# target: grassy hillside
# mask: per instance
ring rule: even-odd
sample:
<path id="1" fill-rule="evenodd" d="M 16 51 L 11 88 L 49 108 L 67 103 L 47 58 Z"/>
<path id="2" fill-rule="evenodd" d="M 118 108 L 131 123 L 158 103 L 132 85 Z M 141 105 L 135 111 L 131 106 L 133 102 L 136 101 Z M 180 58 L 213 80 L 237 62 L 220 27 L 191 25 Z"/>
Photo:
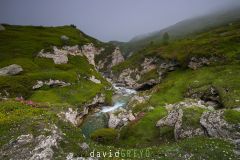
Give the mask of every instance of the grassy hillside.
<path id="1" fill-rule="evenodd" d="M 117 73 L 127 68 L 138 68 L 143 62 L 145 57 L 156 57 L 166 59 L 170 59 L 179 61 L 182 65 L 186 65 L 190 58 L 194 56 L 199 57 L 203 56 L 207 57 L 216 56 L 224 57 L 228 60 L 232 61 L 239 59 L 240 53 L 240 45 L 239 47 L 240 39 L 240 22 L 236 22 L 229 25 L 224 25 L 213 29 L 206 32 L 197 33 L 191 36 L 181 39 L 177 40 L 173 40 L 166 44 L 159 42 L 154 43 L 150 44 L 143 49 L 135 53 L 128 59 L 123 63 L 113 68 L 113 71 Z"/>
<path id="2" fill-rule="evenodd" d="M 56 27 L 49 27 L 15 26 L 5 25 L 6 30 L 0 32 L 0 39 L 1 43 L 0 48 L 0 67 L 7 66 L 13 64 L 17 64 L 22 66 L 24 71 L 20 75 L 12 76 L 0 77 L 0 89 L 1 91 L 5 90 L 10 93 L 11 97 L 21 96 L 38 102 L 65 103 L 74 105 L 86 102 L 92 98 L 98 93 L 105 92 L 104 87 L 108 84 L 94 68 L 92 65 L 90 65 L 85 57 L 73 56 L 69 56 L 69 60 L 68 64 L 54 64 L 51 59 L 41 58 L 37 57 L 38 52 L 42 49 L 51 50 L 53 45 L 60 47 L 64 45 L 78 45 L 81 46 L 88 43 L 92 43 L 97 47 L 102 47 L 106 45 L 93 38 L 86 35 L 81 31 L 70 26 Z M 32 91 L 32 87 L 36 82 L 38 80 L 48 80 L 51 79 L 57 79 L 74 84 L 70 86 L 61 88 L 50 88 L 46 87 L 36 91 Z M 93 75 L 104 83 L 101 84 L 95 84 L 85 78 Z M 60 38 L 63 34 L 69 37 L 69 41 L 65 44 Z"/>
<path id="3" fill-rule="evenodd" d="M 48 136 L 52 138 L 58 134 L 62 136 L 58 143 L 58 147 L 52 147 L 54 151 L 53 159 L 64 159 L 71 153 L 78 157 L 88 157 L 93 150 L 100 152 L 104 151 L 108 153 L 121 150 L 120 157 L 124 159 L 210 159 L 214 160 L 225 159 L 237 159 L 234 150 L 234 145 L 222 139 L 203 137 L 186 138 L 176 141 L 173 127 L 165 126 L 160 129 L 156 127 L 156 122 L 168 114 L 168 110 L 163 106 L 183 101 L 188 97 L 187 92 L 190 90 L 197 93 L 203 93 L 212 86 L 217 90 L 221 103 L 218 109 L 222 107 L 226 108 L 223 119 L 232 124 L 240 124 L 239 112 L 232 109 L 240 106 L 240 32 L 240 22 L 229 24 L 179 39 L 172 40 L 168 43 L 156 42 L 150 44 L 137 52 L 124 62 L 112 68 L 113 74 L 117 75 L 127 68 L 141 68 L 145 58 L 179 61 L 180 65 L 178 69 L 167 74 L 161 82 L 148 91 L 140 92 L 139 95 L 149 97 L 144 103 L 138 104 L 133 108 L 127 108 L 132 110 L 136 119 L 120 129 L 112 129 L 106 128 L 98 130 L 91 135 L 92 140 L 83 136 L 81 127 L 76 127 L 58 116 L 60 112 L 64 112 L 68 108 L 81 108 L 100 92 L 106 95 L 106 103 L 110 103 L 112 96 L 111 86 L 94 67 L 90 65 L 86 57 L 76 56 L 69 56 L 68 64 L 54 64 L 52 59 L 41 58 L 36 56 L 40 49 L 51 50 L 53 45 L 60 47 L 65 44 L 60 38 L 62 34 L 70 38 L 68 45 L 82 45 L 92 43 L 99 48 L 104 47 L 106 51 L 94 58 L 97 62 L 106 58 L 109 64 L 111 61 L 109 55 L 114 50 L 115 46 L 111 44 L 106 44 L 88 36 L 71 26 L 53 27 L 12 26 L 5 25 L 6 30 L 0 32 L 0 68 L 14 63 L 20 65 L 25 69 L 21 74 L 13 76 L 0 76 L 0 92 L 11 94 L 8 100 L 0 99 L 0 159 L 8 159 L 14 157 L 21 149 L 15 149 L 18 142 L 15 141 L 18 136 L 32 134 L 36 140 L 31 143 L 27 143 L 22 146 L 23 150 L 34 151 L 38 137 Z M 199 122 L 202 114 L 205 110 L 193 106 L 183 110 L 183 127 L 191 127 L 196 128 L 201 127 Z M 221 57 L 224 62 L 219 62 L 193 70 L 186 68 L 192 56 L 199 57 Z M 71 83 L 71 86 L 61 87 L 51 87 L 45 86 L 37 90 L 31 89 L 37 80 L 48 80 L 56 79 Z M 143 83 L 151 79 L 160 77 L 156 68 L 143 75 L 139 81 Z M 13 98 L 21 96 L 39 104 L 37 107 L 18 102 Z M 88 79 L 93 76 L 102 81 L 100 84 L 94 83 Z M 62 133 L 54 133 L 52 128 L 55 124 Z M 84 141 L 90 146 L 85 150 L 80 147 Z M 149 151 L 150 157 L 145 157 L 144 151 Z M 156 66 L 160 67 L 161 61 L 156 61 Z M 1 154 L 3 150 L 8 154 Z M 105 159 L 114 159 L 110 157 Z"/>

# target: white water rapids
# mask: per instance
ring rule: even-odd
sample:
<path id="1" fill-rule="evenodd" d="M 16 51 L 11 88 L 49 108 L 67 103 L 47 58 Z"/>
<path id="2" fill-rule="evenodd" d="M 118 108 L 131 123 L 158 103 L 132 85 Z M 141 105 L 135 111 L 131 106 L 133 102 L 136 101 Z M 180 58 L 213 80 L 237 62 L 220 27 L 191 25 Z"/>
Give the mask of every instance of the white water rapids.
<path id="1" fill-rule="evenodd" d="M 110 112 L 115 110 L 126 105 L 126 104 L 130 97 L 134 95 L 135 93 L 136 95 L 136 91 L 132 89 L 124 88 L 126 87 L 121 87 L 114 85 L 113 86 L 116 91 L 116 97 L 115 95 L 116 99 L 114 100 L 113 101 L 114 105 L 112 106 L 106 106 L 102 107 L 102 108 L 101 112 L 104 113 Z"/>

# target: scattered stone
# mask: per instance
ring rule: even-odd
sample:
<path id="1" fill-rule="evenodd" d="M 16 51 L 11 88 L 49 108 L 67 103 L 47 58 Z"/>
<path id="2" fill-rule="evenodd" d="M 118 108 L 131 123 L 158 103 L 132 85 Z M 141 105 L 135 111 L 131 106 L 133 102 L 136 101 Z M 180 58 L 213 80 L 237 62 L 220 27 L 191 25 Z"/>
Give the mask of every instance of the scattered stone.
<path id="1" fill-rule="evenodd" d="M 69 39 L 70 38 L 65 35 L 63 35 L 60 37 L 62 41 L 68 41 Z"/>
<path id="2" fill-rule="evenodd" d="M 190 61 L 188 65 L 188 67 L 194 70 L 197 70 L 198 68 L 202 68 L 201 67 L 210 65 L 212 63 L 219 62 L 217 63 L 222 62 L 224 62 L 224 58 L 222 57 L 212 57 L 208 58 L 204 57 L 192 57 L 190 60 Z"/>
<path id="3" fill-rule="evenodd" d="M 209 65 L 210 63 L 208 59 L 204 57 L 199 58 L 193 57 L 192 57 L 188 65 L 188 67 L 194 70 L 195 70 L 205 65 Z"/>
<path id="4" fill-rule="evenodd" d="M 91 81 L 97 84 L 100 84 L 102 82 L 94 77 L 96 76 L 92 76 L 88 79 Z"/>
<path id="5" fill-rule="evenodd" d="M 204 109 L 213 111 L 214 110 L 215 110 L 213 105 L 212 107 L 212 105 L 201 100 L 195 99 L 185 99 L 185 100 L 178 103 L 173 104 L 169 104 L 165 105 L 165 107 L 168 111 L 176 109 L 179 109 L 190 108 L 194 106 L 195 107 L 203 108 Z"/>
<path id="6" fill-rule="evenodd" d="M 0 76 L 9 76 L 16 75 L 23 71 L 23 69 L 20 65 L 14 64 L 11 65 L 0 69 Z"/>
<path id="7" fill-rule="evenodd" d="M 80 144 L 81 149 L 84 151 L 88 150 L 89 149 L 89 145 L 88 144 L 84 142 L 85 143 Z"/>
<path id="8" fill-rule="evenodd" d="M 72 83 L 68 83 L 63 81 L 57 80 L 53 80 L 51 79 L 47 81 L 42 81 L 38 80 L 37 83 L 31 88 L 34 90 L 38 89 L 44 86 L 45 85 L 52 87 L 54 87 L 58 86 L 63 87 L 70 86 L 71 84 Z"/>

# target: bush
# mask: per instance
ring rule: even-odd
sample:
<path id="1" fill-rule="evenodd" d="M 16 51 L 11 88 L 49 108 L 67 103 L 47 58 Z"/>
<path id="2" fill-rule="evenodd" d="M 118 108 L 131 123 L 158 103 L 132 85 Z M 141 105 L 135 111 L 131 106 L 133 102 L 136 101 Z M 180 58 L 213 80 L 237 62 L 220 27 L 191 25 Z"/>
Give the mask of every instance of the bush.
<path id="1" fill-rule="evenodd" d="M 116 130 L 111 128 L 102 128 L 104 129 L 99 129 L 94 132 L 90 135 L 91 139 L 99 143 L 106 144 L 114 144 L 116 142 L 118 134 Z"/>
<path id="2" fill-rule="evenodd" d="M 76 25 L 73 24 L 69 25 L 73 28 L 77 28 Z"/>

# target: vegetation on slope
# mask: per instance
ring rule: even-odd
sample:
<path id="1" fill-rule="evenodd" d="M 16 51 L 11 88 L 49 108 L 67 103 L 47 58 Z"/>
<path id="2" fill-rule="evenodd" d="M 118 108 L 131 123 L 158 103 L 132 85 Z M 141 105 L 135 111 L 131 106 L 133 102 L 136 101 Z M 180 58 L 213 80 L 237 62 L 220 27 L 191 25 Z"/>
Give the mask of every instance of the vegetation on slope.
<path id="1" fill-rule="evenodd" d="M 177 39 L 184 38 L 200 32 L 205 32 L 215 27 L 217 27 L 221 25 L 225 25 L 240 20 L 240 14 L 239 10 L 240 6 L 234 6 L 227 8 L 208 14 L 197 17 L 196 17 L 181 21 L 169 27 L 163 29 L 159 31 L 153 32 L 145 35 L 141 35 L 134 38 L 128 42 L 127 43 L 115 42 L 112 43 L 121 46 L 121 48 L 126 54 L 127 57 L 131 52 L 135 52 L 141 49 L 142 49 L 151 43 L 155 43 L 161 41 L 163 41 L 164 34 L 167 33 L 169 34 L 172 40 Z"/>
<path id="2" fill-rule="evenodd" d="M 168 45 L 166 45 L 160 42 L 157 42 L 150 44 L 143 49 L 135 53 L 124 62 L 118 65 L 113 67 L 113 72 L 118 73 L 127 68 L 138 68 L 143 62 L 146 57 L 154 57 L 162 59 L 169 59 L 176 60 L 184 66 L 186 66 L 190 58 L 194 56 L 199 57 L 208 57 L 217 56 L 226 58 L 226 60 L 239 60 L 240 46 L 239 47 L 240 39 L 240 22 L 235 22 L 230 25 L 226 25 L 218 27 L 214 29 L 187 37 L 182 39 L 170 41 Z"/>
<path id="3" fill-rule="evenodd" d="M 52 59 L 40 58 L 36 56 L 41 49 L 49 50 L 52 46 L 56 46 L 60 47 L 64 45 L 60 38 L 63 34 L 70 38 L 67 45 L 77 45 L 81 46 L 88 43 L 92 43 L 99 48 L 106 45 L 86 35 L 82 32 L 70 26 L 56 27 L 46 27 L 38 26 L 40 27 L 26 26 L 15 26 L 5 25 L 6 30 L 0 33 L 0 39 L 1 43 L 0 48 L 0 67 L 4 67 L 11 64 L 17 64 L 22 66 L 24 70 L 20 75 L 12 76 L 0 77 L 0 90 L 9 92 L 12 97 L 21 96 L 28 99 L 31 99 L 37 102 L 64 103 L 75 105 L 81 104 L 90 100 L 98 93 L 102 93 L 106 92 L 107 98 L 110 102 L 111 96 L 110 91 L 105 91 L 104 87 L 108 86 L 108 82 L 105 81 L 100 74 L 96 71 L 92 65 L 90 65 L 85 57 L 77 57 L 69 56 L 69 60 L 68 64 L 62 64 L 58 65 L 53 63 Z M 32 90 L 32 86 L 39 80 L 50 80 L 48 79 L 59 80 L 71 83 L 71 86 L 60 88 L 55 88 L 45 87 L 35 91 Z M 103 83 L 100 84 L 96 84 L 86 79 L 93 75 Z"/>

